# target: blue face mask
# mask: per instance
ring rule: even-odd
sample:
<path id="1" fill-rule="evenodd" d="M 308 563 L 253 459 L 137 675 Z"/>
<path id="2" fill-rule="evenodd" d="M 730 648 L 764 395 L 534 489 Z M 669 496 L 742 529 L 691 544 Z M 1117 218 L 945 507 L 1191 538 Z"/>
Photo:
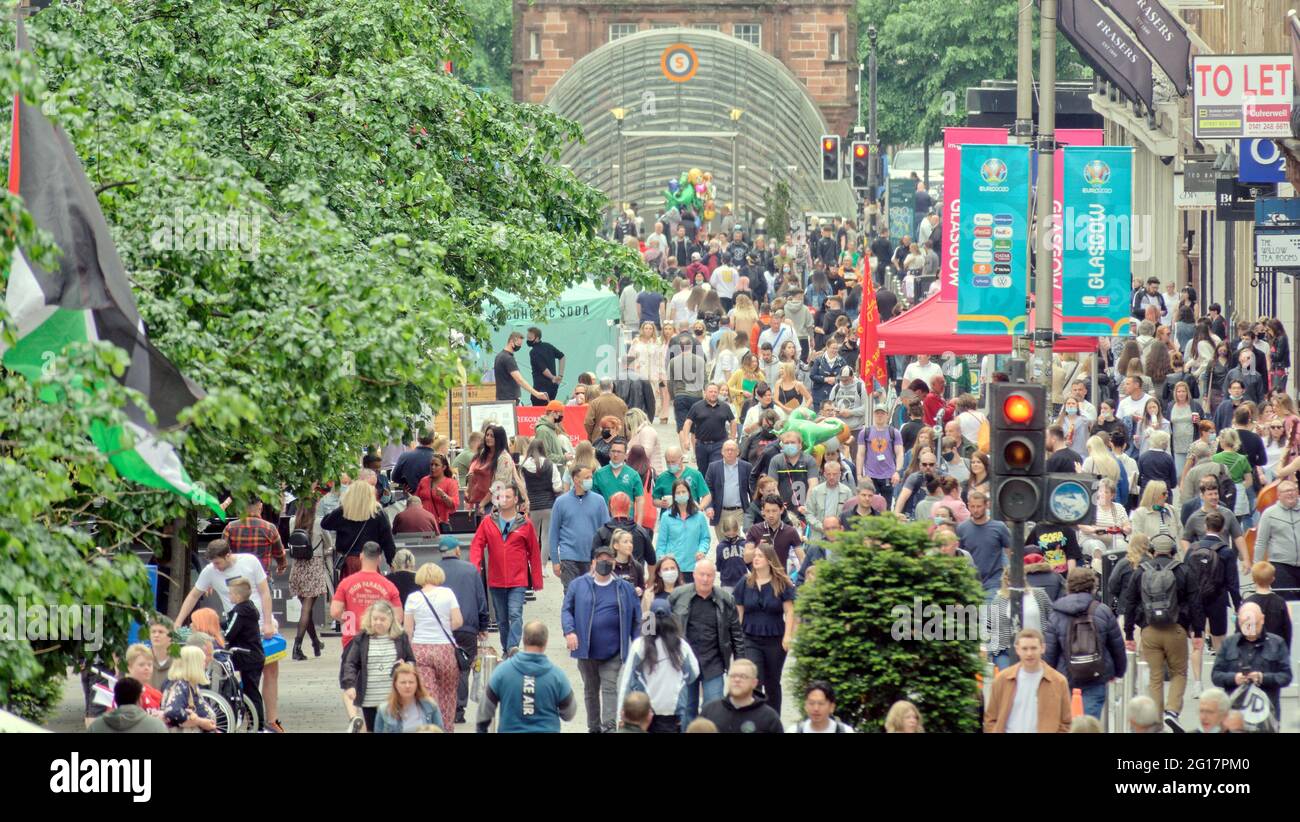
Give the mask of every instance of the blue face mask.
<path id="1" fill-rule="evenodd" d="M 678 504 L 684 504 L 688 502 L 690 498 L 689 494 L 680 493 L 673 496 L 675 500 Z"/>
<path id="2" fill-rule="evenodd" d="M 1078 414 L 1078 408 L 1066 408 L 1066 414 L 1070 416 L 1074 416 Z"/>
<path id="3" fill-rule="evenodd" d="M 680 473 L 682 469 L 682 465 L 677 464 L 668 466 L 668 470 L 673 474 L 676 475 Z"/>
<path id="4" fill-rule="evenodd" d="M 790 457 L 797 455 L 800 451 L 798 444 L 786 443 L 781 446 L 782 453 L 787 456 Z"/>
<path id="5" fill-rule="evenodd" d="M 587 478 L 582 480 L 581 484 L 584 491 L 590 491 L 592 487 L 593 483 L 592 478 Z"/>

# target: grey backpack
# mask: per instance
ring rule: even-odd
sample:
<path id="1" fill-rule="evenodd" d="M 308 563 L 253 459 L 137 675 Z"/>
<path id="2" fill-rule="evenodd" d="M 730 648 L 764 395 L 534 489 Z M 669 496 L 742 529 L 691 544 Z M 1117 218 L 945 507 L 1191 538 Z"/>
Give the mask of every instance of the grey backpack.
<path id="1" fill-rule="evenodd" d="M 1176 558 L 1162 568 L 1151 558 L 1142 563 L 1141 567 L 1143 571 L 1140 587 L 1141 603 L 1146 624 L 1153 626 L 1169 626 L 1177 623 L 1179 613 L 1178 586 L 1175 570 L 1181 563 Z"/>

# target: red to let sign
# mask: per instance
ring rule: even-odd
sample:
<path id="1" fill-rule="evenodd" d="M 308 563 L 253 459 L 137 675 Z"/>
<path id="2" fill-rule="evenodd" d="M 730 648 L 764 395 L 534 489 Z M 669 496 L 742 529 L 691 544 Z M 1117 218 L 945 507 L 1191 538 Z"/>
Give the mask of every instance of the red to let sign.
<path id="1" fill-rule="evenodd" d="M 1290 54 L 1284 55 L 1195 55 L 1192 62 L 1192 80 L 1194 136 L 1200 138 L 1286 137 L 1290 135 L 1289 121 L 1291 109 L 1293 70 Z"/>

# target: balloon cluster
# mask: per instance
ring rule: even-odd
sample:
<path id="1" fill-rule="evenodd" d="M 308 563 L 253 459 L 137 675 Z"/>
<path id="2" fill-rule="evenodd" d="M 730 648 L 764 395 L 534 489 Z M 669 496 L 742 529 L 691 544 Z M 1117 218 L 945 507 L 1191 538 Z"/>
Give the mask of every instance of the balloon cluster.
<path id="1" fill-rule="evenodd" d="M 665 219 L 671 223 L 688 222 L 699 228 L 704 220 L 712 220 L 716 215 L 714 200 L 716 191 L 711 173 L 694 168 L 684 172 L 676 179 L 670 179 L 664 192 L 665 200 Z"/>

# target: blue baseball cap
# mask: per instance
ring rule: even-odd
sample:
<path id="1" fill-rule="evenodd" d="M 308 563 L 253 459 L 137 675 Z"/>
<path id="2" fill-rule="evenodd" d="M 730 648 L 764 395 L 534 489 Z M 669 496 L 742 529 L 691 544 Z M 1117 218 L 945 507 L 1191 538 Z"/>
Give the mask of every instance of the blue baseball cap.
<path id="1" fill-rule="evenodd" d="M 438 546 L 441 552 L 449 552 L 457 550 L 461 547 L 459 540 L 455 537 L 450 535 L 442 535 L 439 540 Z"/>

